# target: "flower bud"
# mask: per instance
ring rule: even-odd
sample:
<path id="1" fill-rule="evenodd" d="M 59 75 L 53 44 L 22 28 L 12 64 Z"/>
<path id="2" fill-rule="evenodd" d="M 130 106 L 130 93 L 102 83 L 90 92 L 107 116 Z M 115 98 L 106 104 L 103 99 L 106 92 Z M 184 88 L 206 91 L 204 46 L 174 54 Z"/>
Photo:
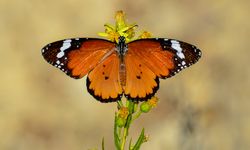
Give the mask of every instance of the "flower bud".
<path id="1" fill-rule="evenodd" d="M 122 127 L 124 127 L 126 122 L 126 120 L 124 118 L 118 117 L 116 121 L 116 125 L 121 128 Z"/>
<path id="2" fill-rule="evenodd" d="M 150 111 L 152 107 L 151 106 L 148 102 L 144 102 L 140 105 L 140 109 L 142 113 L 143 112 L 146 113 Z"/>

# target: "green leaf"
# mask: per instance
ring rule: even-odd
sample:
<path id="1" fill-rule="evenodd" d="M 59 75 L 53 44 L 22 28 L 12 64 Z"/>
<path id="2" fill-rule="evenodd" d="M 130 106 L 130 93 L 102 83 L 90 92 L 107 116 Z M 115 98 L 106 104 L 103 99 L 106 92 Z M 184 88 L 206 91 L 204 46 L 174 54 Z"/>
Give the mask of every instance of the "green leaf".
<path id="1" fill-rule="evenodd" d="M 139 137 L 137 141 L 132 150 L 139 150 L 139 149 L 142 144 L 142 143 L 146 142 L 144 141 L 145 137 L 144 132 L 144 128 L 143 128 Z"/>
<path id="2" fill-rule="evenodd" d="M 114 127 L 114 139 L 115 145 L 117 150 L 118 150 L 122 149 L 120 147 L 120 139 L 118 133 L 118 127 L 116 123 L 117 121 L 117 114 L 115 114 L 115 118 Z"/>
<path id="3" fill-rule="evenodd" d="M 104 145 L 104 136 L 102 139 L 102 150 L 105 150 Z"/>

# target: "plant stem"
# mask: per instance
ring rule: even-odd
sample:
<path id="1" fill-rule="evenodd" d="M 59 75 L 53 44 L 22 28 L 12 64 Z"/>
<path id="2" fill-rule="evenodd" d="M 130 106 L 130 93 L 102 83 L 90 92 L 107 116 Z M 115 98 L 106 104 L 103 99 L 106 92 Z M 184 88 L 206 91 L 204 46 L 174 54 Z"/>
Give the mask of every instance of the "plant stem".
<path id="1" fill-rule="evenodd" d="M 124 150 L 127 136 L 128 132 L 128 129 L 130 128 L 126 127 L 125 126 L 123 133 L 122 141 L 121 146 L 121 150 Z"/>
<path id="2" fill-rule="evenodd" d="M 137 109 L 138 107 L 138 103 L 133 102 L 128 100 L 125 105 L 127 109 L 124 110 L 128 111 L 128 113 L 126 118 L 124 118 L 125 120 L 125 124 L 122 125 L 124 126 L 120 126 L 120 127 L 115 124 L 115 133 L 114 131 L 115 138 L 115 142 L 117 150 L 125 150 L 126 141 L 129 133 L 129 130 L 130 126 L 135 119 L 139 118 L 142 113 L 142 111 Z M 144 129 L 143 129 L 135 145 L 133 146 L 131 145 L 132 141 L 130 139 L 129 149 L 131 150 L 131 149 L 135 150 L 139 150 L 141 144 L 145 142 L 144 140 L 145 136 L 144 133 Z M 118 101 L 118 110 L 124 104 L 120 101 L 119 103 Z M 121 116 L 116 114 L 116 118 Z M 120 118 L 118 118 L 118 119 L 122 120 Z M 115 121 L 116 124 L 116 122 L 117 120 L 116 119 Z"/>
<path id="3" fill-rule="evenodd" d="M 134 102 L 128 101 L 127 100 L 127 105 L 129 112 L 128 117 L 127 115 L 126 123 L 123 130 L 123 133 L 121 146 L 121 150 L 124 150 L 125 146 L 128 133 L 132 118 L 132 116 L 134 112 Z"/>

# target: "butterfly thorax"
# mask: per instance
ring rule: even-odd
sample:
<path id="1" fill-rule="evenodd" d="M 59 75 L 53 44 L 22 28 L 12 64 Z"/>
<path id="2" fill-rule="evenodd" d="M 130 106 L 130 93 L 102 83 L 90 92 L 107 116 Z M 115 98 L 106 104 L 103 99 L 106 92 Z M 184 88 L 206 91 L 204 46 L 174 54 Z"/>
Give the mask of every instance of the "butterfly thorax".
<path id="1" fill-rule="evenodd" d="M 126 52 L 128 51 L 128 44 L 127 46 L 125 37 L 121 36 L 120 35 L 118 42 L 116 46 L 116 50 L 119 56 L 120 63 L 119 64 L 119 77 L 121 86 L 123 86 L 123 88 L 126 84 L 126 74 L 125 59 Z"/>
<path id="2" fill-rule="evenodd" d="M 118 40 L 118 43 L 116 45 L 116 50 L 119 56 L 120 57 L 125 56 L 126 53 L 128 49 L 128 45 L 124 42 L 126 42 L 126 40 L 124 36 L 120 36 Z"/>

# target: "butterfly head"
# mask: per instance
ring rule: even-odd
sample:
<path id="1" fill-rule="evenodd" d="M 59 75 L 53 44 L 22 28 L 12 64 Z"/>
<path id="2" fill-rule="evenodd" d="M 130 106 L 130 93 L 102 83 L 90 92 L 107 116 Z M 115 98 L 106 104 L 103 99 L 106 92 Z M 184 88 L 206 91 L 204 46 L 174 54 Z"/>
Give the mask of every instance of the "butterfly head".
<path id="1" fill-rule="evenodd" d="M 116 46 L 116 51 L 118 52 L 119 56 L 124 56 L 126 53 L 128 49 L 128 45 L 126 43 L 126 38 L 124 36 L 120 36 L 118 40 L 118 42 Z"/>
<path id="2" fill-rule="evenodd" d="M 120 36 L 118 39 L 118 43 L 125 43 L 126 42 L 126 38 L 124 36 Z"/>

